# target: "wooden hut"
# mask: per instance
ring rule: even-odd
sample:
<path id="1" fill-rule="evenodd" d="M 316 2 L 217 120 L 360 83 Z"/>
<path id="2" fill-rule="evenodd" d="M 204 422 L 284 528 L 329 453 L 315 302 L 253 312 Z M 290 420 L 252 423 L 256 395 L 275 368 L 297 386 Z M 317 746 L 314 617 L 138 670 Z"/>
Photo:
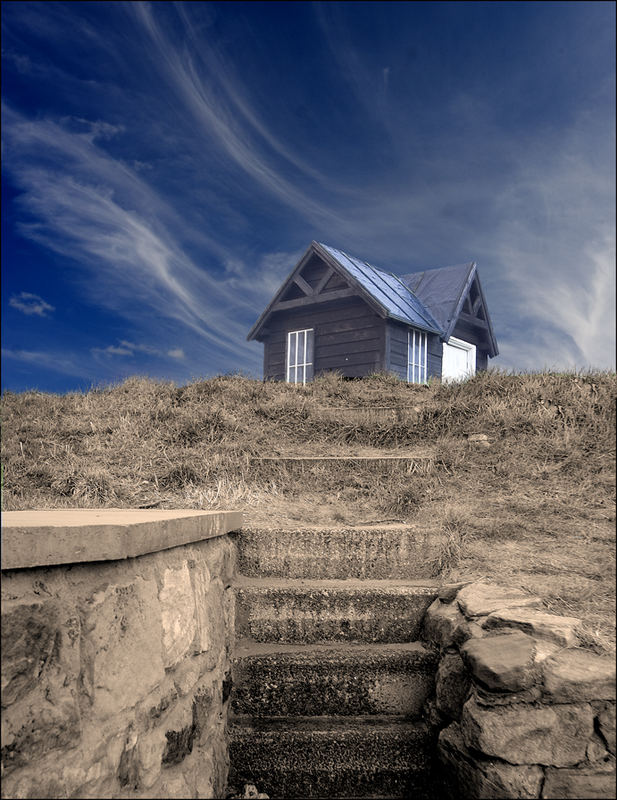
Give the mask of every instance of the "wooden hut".
<path id="1" fill-rule="evenodd" d="M 264 343 L 264 378 L 299 383 L 310 381 L 316 373 L 335 370 L 347 377 L 360 377 L 379 371 L 392 372 L 409 382 L 423 383 L 432 378 L 451 380 L 463 378 L 487 367 L 488 359 L 499 353 L 475 262 L 397 276 L 329 246 L 313 241 L 246 337 Z"/>

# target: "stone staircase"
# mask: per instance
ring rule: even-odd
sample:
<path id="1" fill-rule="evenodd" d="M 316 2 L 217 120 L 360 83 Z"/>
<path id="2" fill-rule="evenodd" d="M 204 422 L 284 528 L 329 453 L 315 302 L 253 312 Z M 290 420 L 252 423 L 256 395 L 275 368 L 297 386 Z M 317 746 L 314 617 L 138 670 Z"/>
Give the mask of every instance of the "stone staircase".
<path id="1" fill-rule="evenodd" d="M 430 797 L 431 760 L 435 748 L 434 733 L 422 714 L 423 705 L 435 686 L 436 656 L 416 641 L 424 614 L 437 595 L 437 584 L 427 576 L 427 565 L 438 542 L 406 525 L 390 524 L 349 528 L 306 527 L 296 530 L 245 528 L 238 535 L 240 577 L 236 585 L 236 635 L 230 727 L 230 787 L 252 783 L 272 798 L 337 797 Z"/>

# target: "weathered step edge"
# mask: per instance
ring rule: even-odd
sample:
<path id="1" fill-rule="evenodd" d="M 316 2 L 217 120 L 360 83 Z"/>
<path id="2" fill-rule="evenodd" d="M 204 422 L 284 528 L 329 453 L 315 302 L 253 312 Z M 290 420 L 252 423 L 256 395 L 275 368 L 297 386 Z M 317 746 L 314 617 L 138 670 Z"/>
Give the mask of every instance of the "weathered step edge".
<path id="1" fill-rule="evenodd" d="M 438 656 L 418 642 L 399 644 L 362 645 L 334 644 L 315 646 L 256 645 L 243 648 L 244 652 L 234 657 L 232 669 L 233 685 L 231 702 L 233 713 L 257 716 L 299 716 L 396 714 L 418 719 L 434 687 Z"/>
<path id="2" fill-rule="evenodd" d="M 282 718 L 257 720 L 236 718 L 230 727 L 230 785 L 255 784 L 272 798 L 337 797 L 404 797 L 414 792 L 416 798 L 430 797 L 430 792 L 425 792 L 430 778 L 435 732 L 425 723 L 387 717 L 370 716 L 350 718 Z"/>
<path id="3" fill-rule="evenodd" d="M 433 561 L 446 537 L 442 532 L 419 531 L 405 523 L 369 526 L 348 526 L 339 528 L 303 526 L 295 529 L 244 527 L 235 534 L 238 550 L 238 570 L 244 576 L 330 579 L 354 578 L 365 579 L 397 579 L 429 577 L 434 574 Z"/>
<path id="4" fill-rule="evenodd" d="M 300 581 L 276 579 L 244 579 L 236 583 L 236 635 L 258 641 L 313 643 L 329 641 L 410 642 L 417 639 L 424 614 L 439 592 L 436 585 L 410 581 L 316 581 Z"/>

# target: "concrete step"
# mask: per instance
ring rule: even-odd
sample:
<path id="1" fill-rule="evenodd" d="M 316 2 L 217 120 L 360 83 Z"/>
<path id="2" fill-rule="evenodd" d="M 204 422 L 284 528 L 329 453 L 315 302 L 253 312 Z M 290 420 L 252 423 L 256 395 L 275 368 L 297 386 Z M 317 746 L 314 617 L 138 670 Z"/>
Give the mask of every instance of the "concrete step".
<path id="1" fill-rule="evenodd" d="M 435 746 L 433 734 L 427 724 L 389 717 L 321 718 L 300 718 L 258 720 L 235 717 L 230 727 L 230 763 L 229 786 L 241 787 L 245 783 L 252 783 L 272 798 L 413 797 L 418 800 L 431 798 L 431 787 L 427 785 L 431 768 L 431 752 Z"/>
<path id="2" fill-rule="evenodd" d="M 307 644 L 334 641 L 386 642 L 411 642 L 417 639 L 423 615 L 437 595 L 437 581 L 388 580 L 292 580 L 276 578 L 240 578 L 236 583 L 236 636 L 262 642 L 297 643 Z"/>
<path id="3" fill-rule="evenodd" d="M 375 450 L 369 454 L 346 454 L 315 456 L 278 456 L 249 457 L 252 479 L 280 480 L 293 476 L 305 476 L 309 479 L 326 479 L 331 480 L 333 476 L 344 476 L 348 480 L 349 474 L 359 479 L 364 475 L 387 475 L 395 473 L 410 475 L 420 475 L 429 474 L 434 468 L 433 456 L 427 451 L 412 453 L 398 452 L 392 453 Z"/>
<path id="4" fill-rule="evenodd" d="M 338 528 L 314 526 L 304 526 L 292 530 L 279 528 L 245 527 L 235 536 L 238 547 L 238 570 L 244 576 L 329 579 L 350 578 L 368 579 L 385 578 L 399 579 L 429 577 L 431 573 L 431 564 L 445 538 L 442 534 L 421 531 L 411 526 L 402 524 L 379 524 Z"/>
<path id="5" fill-rule="evenodd" d="M 236 713 L 257 716 L 302 716 L 396 714 L 417 718 L 434 687 L 438 658 L 418 642 L 393 644 L 283 645 L 249 643 L 237 643 L 233 665 L 232 709 Z"/>

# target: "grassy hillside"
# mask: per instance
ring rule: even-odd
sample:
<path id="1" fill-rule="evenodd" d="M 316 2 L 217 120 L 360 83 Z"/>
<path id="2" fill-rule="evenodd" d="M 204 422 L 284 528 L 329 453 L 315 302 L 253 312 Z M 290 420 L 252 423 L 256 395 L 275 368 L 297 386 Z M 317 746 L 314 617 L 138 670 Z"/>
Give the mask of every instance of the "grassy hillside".
<path id="1" fill-rule="evenodd" d="M 491 371 L 458 385 L 413 386 L 384 375 L 351 382 L 329 374 L 304 387 L 222 376 L 181 387 L 137 378 L 83 394 L 53 395 L 36 392 L 3 394 L 3 509 L 77 506 L 241 508 L 256 522 L 351 524 L 402 519 L 430 532 L 448 534 L 432 570 L 448 578 L 486 576 L 502 582 L 514 582 L 541 593 L 551 610 L 584 617 L 586 642 L 600 651 L 614 649 L 615 417 L 616 377 L 613 373 L 508 375 Z M 272 467 L 259 469 L 251 457 L 273 455 L 361 454 L 406 453 L 430 456 L 429 468 L 421 474 L 407 475 L 393 472 L 385 477 L 359 468 L 352 473 L 325 469 L 312 475 Z M 468 438 L 480 432 L 489 438 L 484 444 Z M 379 411 L 394 405 L 399 411 Z"/>

